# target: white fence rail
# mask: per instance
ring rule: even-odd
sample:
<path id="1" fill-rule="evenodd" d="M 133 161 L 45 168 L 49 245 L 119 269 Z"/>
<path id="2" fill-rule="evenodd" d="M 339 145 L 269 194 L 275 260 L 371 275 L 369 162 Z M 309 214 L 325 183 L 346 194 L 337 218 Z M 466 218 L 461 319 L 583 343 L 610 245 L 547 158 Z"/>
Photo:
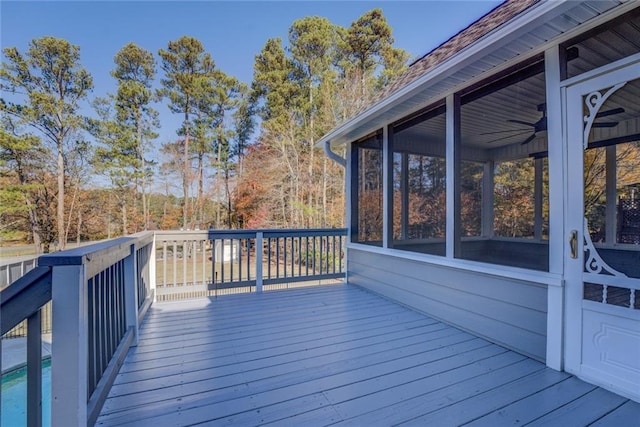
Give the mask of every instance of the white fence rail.
<path id="1" fill-rule="evenodd" d="M 35 256 L 29 256 L 13 257 L 5 259 L 0 259 L 0 290 L 6 288 L 10 283 L 14 282 L 36 266 L 38 257 L 34 255 Z"/>

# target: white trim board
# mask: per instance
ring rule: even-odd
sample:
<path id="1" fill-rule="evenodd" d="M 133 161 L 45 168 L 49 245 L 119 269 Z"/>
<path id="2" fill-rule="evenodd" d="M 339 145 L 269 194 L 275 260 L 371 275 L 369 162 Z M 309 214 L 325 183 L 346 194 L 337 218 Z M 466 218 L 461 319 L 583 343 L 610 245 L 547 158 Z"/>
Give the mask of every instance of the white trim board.
<path id="1" fill-rule="evenodd" d="M 345 248 L 399 258 L 421 262 L 427 264 L 472 272 L 480 274 L 517 280 L 545 286 L 564 287 L 563 275 L 545 272 L 491 264 L 459 259 L 453 259 L 432 255 L 387 248 L 383 248 L 355 243 L 348 243 Z"/>

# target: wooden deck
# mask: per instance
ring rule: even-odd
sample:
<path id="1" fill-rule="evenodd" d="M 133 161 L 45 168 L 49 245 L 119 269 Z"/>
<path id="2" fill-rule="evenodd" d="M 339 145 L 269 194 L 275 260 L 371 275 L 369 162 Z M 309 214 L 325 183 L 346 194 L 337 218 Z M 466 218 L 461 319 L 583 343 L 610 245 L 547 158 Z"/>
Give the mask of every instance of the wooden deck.
<path id="1" fill-rule="evenodd" d="M 354 286 L 336 285 L 167 303 L 153 305 L 141 329 L 139 346 L 131 349 L 104 406 L 97 425 L 169 426 L 198 424 L 239 426 L 273 424 L 293 426 L 322 425 L 462 425 L 545 425 L 572 426 L 587 425 L 638 426 L 640 422 L 640 405 L 563 373 L 546 368 L 543 364 L 466 333 Z"/>

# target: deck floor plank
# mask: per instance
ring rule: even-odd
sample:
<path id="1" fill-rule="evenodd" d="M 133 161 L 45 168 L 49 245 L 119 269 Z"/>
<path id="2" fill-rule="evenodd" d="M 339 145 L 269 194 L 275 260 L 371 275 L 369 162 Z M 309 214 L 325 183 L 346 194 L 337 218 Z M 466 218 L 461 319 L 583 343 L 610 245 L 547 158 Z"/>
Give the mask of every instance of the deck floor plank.
<path id="1" fill-rule="evenodd" d="M 535 427 L 564 427 L 574 425 L 588 425 L 596 421 L 620 406 L 627 400 L 623 397 L 615 394 L 601 388 L 597 388 L 592 391 L 569 403 L 550 412 L 528 424 L 528 426 Z"/>
<path id="2" fill-rule="evenodd" d="M 574 377 L 571 377 L 566 380 L 556 384 L 537 393 L 526 397 L 491 413 L 483 416 L 465 425 L 476 427 L 492 427 L 498 425 L 520 425 L 528 423 L 540 417 L 540 414 L 556 409 L 560 405 L 564 405 L 581 397 L 597 388 L 597 387 L 581 381 Z"/>
<path id="3" fill-rule="evenodd" d="M 357 348 L 350 351 L 338 351 L 319 359 L 314 357 L 265 369 L 243 372 L 189 385 L 190 396 L 184 396 L 183 385 L 179 385 L 168 390 L 153 390 L 144 397 L 144 393 L 114 397 L 106 403 L 112 411 L 129 407 L 134 404 L 147 406 L 155 400 L 164 399 L 175 394 L 183 407 L 189 402 L 198 401 L 203 398 L 225 400 L 232 398 L 275 389 L 302 382 L 328 378 L 344 373 L 352 376 L 360 369 L 375 369 L 383 363 L 396 363 L 407 357 L 418 358 L 428 360 L 432 358 L 444 358 L 488 345 L 482 340 L 467 337 L 464 333 L 435 338 L 426 334 L 414 336 L 408 346 L 406 340 L 394 343 L 398 346 L 390 350 L 388 342 L 382 342 L 372 346 L 368 346 L 364 352 L 362 348 Z M 249 384 L 250 390 L 244 389 L 243 384 Z M 318 363 L 320 359 L 324 364 Z"/>
<path id="4" fill-rule="evenodd" d="M 616 427 L 638 427 L 640 424 L 640 403 L 631 401 L 628 401 L 623 404 L 609 413 L 592 424 L 593 427 L 615 426 Z"/>
<path id="5" fill-rule="evenodd" d="M 387 425 L 405 422 L 416 425 L 456 425 L 471 422 L 477 425 L 520 424 L 531 421 L 536 425 L 566 424 L 574 410 L 585 408 L 586 415 L 579 420 L 607 425 L 640 413 L 640 405 L 561 373 L 548 369 L 542 364 L 353 286 L 334 285 L 266 292 L 259 294 L 231 295 L 155 304 L 141 326 L 138 346 L 130 349 L 97 422 L 100 426 L 239 425 Z M 601 399 L 603 409 L 596 411 L 592 406 Z"/>

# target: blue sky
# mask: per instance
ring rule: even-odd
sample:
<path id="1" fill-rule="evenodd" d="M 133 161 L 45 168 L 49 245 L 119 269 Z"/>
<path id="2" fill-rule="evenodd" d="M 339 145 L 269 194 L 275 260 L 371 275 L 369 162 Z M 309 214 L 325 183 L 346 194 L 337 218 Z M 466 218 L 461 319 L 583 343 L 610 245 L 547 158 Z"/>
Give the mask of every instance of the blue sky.
<path id="1" fill-rule="evenodd" d="M 498 5 L 500 1 L 479 0 L 417 1 L 199 1 L 192 2 L 142 1 L 137 2 L 121 1 L 102 2 L 98 1 L 0 1 L 1 47 L 15 46 L 24 52 L 30 40 L 46 35 L 64 38 L 80 47 L 81 62 L 93 76 L 95 88 L 90 97 L 104 96 L 115 91 L 115 82 L 109 73 L 113 67 L 113 57 L 127 42 L 134 42 L 157 55 L 158 50 L 167 46 L 168 42 L 186 34 L 200 39 L 221 70 L 247 83 L 252 80 L 254 56 L 258 54 L 268 38 L 280 37 L 285 41 L 290 24 L 297 19 L 311 15 L 325 16 L 334 24 L 348 26 L 368 10 L 380 6 L 392 28 L 396 46 L 409 51 L 412 57 L 422 56 Z M 162 125 L 158 144 L 175 139 L 180 122 L 178 115 L 171 114 L 165 105 L 157 105 Z"/>

